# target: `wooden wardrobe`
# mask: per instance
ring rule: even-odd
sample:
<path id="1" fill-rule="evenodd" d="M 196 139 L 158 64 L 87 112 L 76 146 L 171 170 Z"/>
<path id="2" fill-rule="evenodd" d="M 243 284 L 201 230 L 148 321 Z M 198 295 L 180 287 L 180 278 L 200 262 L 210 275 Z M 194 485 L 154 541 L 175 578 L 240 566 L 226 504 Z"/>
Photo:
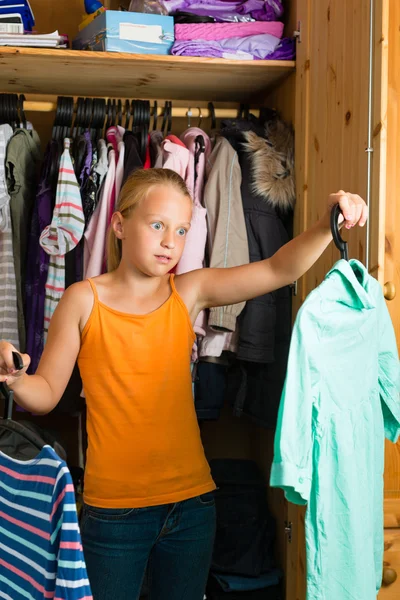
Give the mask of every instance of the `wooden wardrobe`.
<path id="1" fill-rule="evenodd" d="M 219 59 L 90 53 L 62 50 L 0 48 L 0 92 L 24 93 L 28 101 L 55 101 L 57 95 L 173 100 L 174 106 L 191 106 L 195 115 L 211 101 L 220 107 L 237 108 L 241 102 L 274 107 L 295 126 L 297 204 L 295 214 L 296 234 L 316 221 L 325 208 L 328 193 L 341 189 L 362 195 L 370 204 L 369 230 L 352 230 L 348 254 L 368 265 L 369 270 L 382 284 L 399 341 L 400 335 L 400 170 L 400 0 L 285 0 L 286 35 L 297 35 L 297 62 L 264 61 L 242 62 Z M 202 435 L 208 458 L 222 456 L 254 458 L 261 466 L 268 482 L 272 453 L 273 433 L 231 416 L 228 408 L 219 422 L 203 424 Z M 268 489 L 268 500 L 278 524 L 277 557 L 285 573 L 286 600 L 305 600 L 304 511 L 286 503 L 280 491 Z M 400 599 L 400 445 L 387 444 L 385 490 L 385 552 L 383 574 L 384 584 L 378 600 Z M 59 30 L 74 39 L 84 12 L 83 0 L 30 0 L 36 19 L 37 30 L 43 33 Z M 299 281 L 294 302 L 295 312 L 312 289 L 321 282 L 339 256 L 332 244 L 311 271 Z M 51 131 L 54 113 L 27 113 L 45 144 Z M 78 421 L 59 419 L 58 427 L 67 427 L 72 440 Z M 119 1 L 109 0 L 105 6 L 117 9 Z M 188 124 L 183 117 L 176 127 L 182 131 Z"/>

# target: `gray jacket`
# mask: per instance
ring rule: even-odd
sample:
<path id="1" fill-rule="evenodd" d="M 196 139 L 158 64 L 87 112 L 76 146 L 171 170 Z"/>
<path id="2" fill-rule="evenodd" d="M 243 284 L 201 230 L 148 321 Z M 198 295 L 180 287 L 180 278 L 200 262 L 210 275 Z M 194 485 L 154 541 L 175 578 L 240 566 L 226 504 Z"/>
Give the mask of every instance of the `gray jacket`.
<path id="1" fill-rule="evenodd" d="M 224 268 L 238 266 L 249 263 L 249 252 L 246 228 L 242 202 L 241 189 L 242 175 L 237 153 L 230 143 L 224 137 L 219 137 L 209 158 L 206 168 L 207 181 L 204 193 L 204 202 L 207 210 L 209 266 L 215 268 Z M 210 309 L 208 324 L 214 330 L 235 331 L 237 318 L 245 306 L 244 302 L 238 304 L 214 308 Z"/>

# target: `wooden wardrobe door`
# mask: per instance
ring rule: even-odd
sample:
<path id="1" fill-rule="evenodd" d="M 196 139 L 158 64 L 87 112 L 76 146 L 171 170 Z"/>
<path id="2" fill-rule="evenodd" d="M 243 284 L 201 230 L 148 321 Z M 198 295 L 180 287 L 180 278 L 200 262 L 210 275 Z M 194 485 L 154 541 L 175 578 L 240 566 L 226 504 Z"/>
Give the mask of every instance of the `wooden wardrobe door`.
<path id="1" fill-rule="evenodd" d="M 398 0 L 388 0 L 389 10 L 385 16 L 389 32 L 385 36 L 387 56 L 387 72 L 383 64 L 383 84 L 387 84 L 387 101 L 382 112 L 382 128 L 385 134 L 386 156 L 384 147 L 382 152 L 381 169 L 382 177 L 386 176 L 379 226 L 376 236 L 380 244 L 380 261 L 378 274 L 384 289 L 388 307 L 395 330 L 399 349 L 400 349 L 400 201 L 399 197 L 400 183 L 400 5 Z M 400 598 L 400 440 L 396 445 L 386 442 L 384 485 L 385 549 L 383 571 L 383 585 L 379 595 L 379 600 L 392 600 Z"/>
<path id="2" fill-rule="evenodd" d="M 297 45 L 296 93 L 296 169 L 297 203 L 295 219 L 296 234 L 303 231 L 316 221 L 326 209 L 328 195 L 341 189 L 366 197 L 368 181 L 368 142 L 369 102 L 369 52 L 370 30 L 369 2 L 365 0 L 350 0 L 346 2 L 327 0 L 297 0 L 297 11 L 301 32 L 301 40 Z M 288 519 L 292 524 L 292 542 L 287 544 L 287 587 L 286 600 L 306 600 L 306 557 L 304 545 L 304 510 L 289 504 Z M 298 283 L 298 294 L 294 301 L 296 311 L 307 295 L 320 283 L 339 257 L 339 252 L 332 243 L 317 263 Z M 380 164 L 385 154 L 384 133 L 379 125 L 384 101 L 379 82 L 374 84 L 373 99 L 378 120 L 374 129 L 374 151 L 372 158 L 374 173 L 373 189 L 379 192 L 382 181 Z M 375 0 L 374 66 L 380 79 L 382 75 L 382 61 L 386 50 L 381 40 L 386 0 Z M 378 239 L 377 230 L 382 224 L 380 207 L 381 197 L 375 194 L 371 229 L 370 264 L 377 276 Z M 349 239 L 349 256 L 366 263 L 366 229 L 359 228 L 343 235 Z"/>

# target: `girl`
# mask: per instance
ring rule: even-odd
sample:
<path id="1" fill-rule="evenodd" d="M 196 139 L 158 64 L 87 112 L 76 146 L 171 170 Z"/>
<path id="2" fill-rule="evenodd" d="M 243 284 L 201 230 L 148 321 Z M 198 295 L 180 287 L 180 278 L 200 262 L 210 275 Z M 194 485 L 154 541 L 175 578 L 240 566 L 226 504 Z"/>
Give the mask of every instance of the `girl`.
<path id="1" fill-rule="evenodd" d="M 88 450 L 85 477 L 84 507 L 81 528 L 87 569 L 95 600 L 138 600 L 145 570 L 149 568 L 150 600 L 202 600 L 211 559 L 215 529 L 214 485 L 201 443 L 192 395 L 190 356 L 195 337 L 192 326 L 199 312 L 205 308 L 238 303 L 265 294 L 297 280 L 314 264 L 331 240 L 330 211 L 339 202 L 346 227 L 365 225 L 368 208 L 359 196 L 340 192 L 329 197 L 326 214 L 316 225 L 283 247 L 270 259 L 230 269 L 202 269 L 174 277 L 170 273 L 181 257 L 191 221 L 192 203 L 188 190 L 179 175 L 167 169 L 138 170 L 125 184 L 120 195 L 118 209 L 113 216 L 108 241 L 108 273 L 73 285 L 66 290 L 53 316 L 45 349 L 36 375 L 26 375 L 30 356 L 23 355 L 25 369 L 15 373 L 12 357 L 13 346 L 6 342 L 0 343 L 0 381 L 5 381 L 14 391 L 17 403 L 29 412 L 46 414 L 55 407 L 62 395 L 77 359 L 83 382 L 87 405 Z"/>

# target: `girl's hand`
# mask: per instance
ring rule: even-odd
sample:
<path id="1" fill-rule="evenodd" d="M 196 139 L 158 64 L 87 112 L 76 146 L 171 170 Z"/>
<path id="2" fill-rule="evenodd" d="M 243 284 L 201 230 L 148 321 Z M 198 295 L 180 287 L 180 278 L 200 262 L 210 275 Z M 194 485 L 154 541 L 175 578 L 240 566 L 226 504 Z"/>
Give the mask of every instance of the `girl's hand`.
<path id="1" fill-rule="evenodd" d="M 15 368 L 13 359 L 12 352 L 17 352 L 16 348 L 11 344 L 3 340 L 0 343 L 0 382 L 6 382 L 8 386 L 12 386 L 17 380 L 23 376 L 30 364 L 30 356 L 21 354 L 24 366 L 21 370 L 17 371 Z"/>
<path id="2" fill-rule="evenodd" d="M 364 200 L 358 195 L 344 192 L 342 189 L 338 192 L 330 195 L 328 200 L 327 223 L 330 222 L 330 214 L 334 206 L 338 203 L 343 214 L 339 216 L 339 223 L 346 228 L 349 229 L 353 227 L 358 223 L 360 227 L 364 226 L 368 218 L 368 208 Z"/>

